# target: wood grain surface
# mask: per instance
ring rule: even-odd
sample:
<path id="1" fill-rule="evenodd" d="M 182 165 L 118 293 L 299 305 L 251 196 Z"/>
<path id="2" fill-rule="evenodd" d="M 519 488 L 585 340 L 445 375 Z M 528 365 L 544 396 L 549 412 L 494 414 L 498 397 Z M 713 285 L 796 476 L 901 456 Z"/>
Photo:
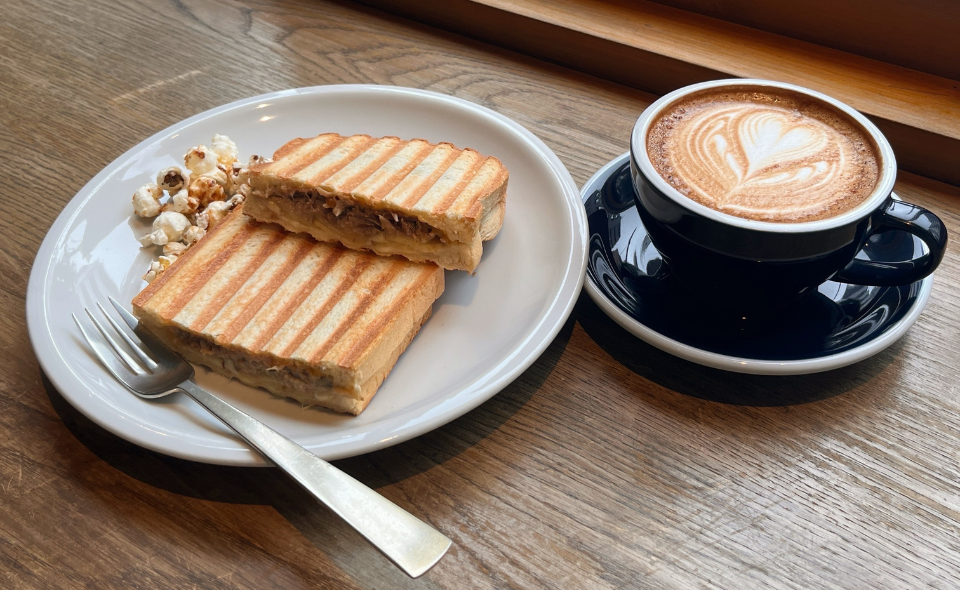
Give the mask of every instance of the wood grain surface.
<path id="1" fill-rule="evenodd" d="M 452 94 L 495 109 L 528 127 L 554 149 L 580 184 L 611 158 L 625 151 L 632 123 L 652 96 L 348 3 L 187 0 L 168 2 L 42 0 L 33 4 L 5 3 L 0 29 L 0 204 L 0 589 L 144 588 L 363 588 L 952 588 L 960 585 L 960 361 L 960 255 L 951 247 L 936 277 L 930 305 L 904 339 L 867 361 L 829 373 L 791 378 L 761 378 L 719 372 L 683 362 L 640 342 L 615 325 L 585 295 L 547 352 L 513 384 L 474 411 L 424 436 L 382 451 L 338 462 L 339 466 L 448 535 L 455 545 L 434 569 L 412 581 L 276 470 L 212 467 L 153 454 L 112 436 L 73 409 L 44 377 L 28 341 L 24 317 L 28 272 L 43 236 L 64 205 L 90 177 L 141 139 L 194 113 L 249 95 L 296 86 L 351 82 L 405 85 Z M 904 198 L 933 209 L 960 236 L 960 189 L 904 173 L 896 188 Z"/>

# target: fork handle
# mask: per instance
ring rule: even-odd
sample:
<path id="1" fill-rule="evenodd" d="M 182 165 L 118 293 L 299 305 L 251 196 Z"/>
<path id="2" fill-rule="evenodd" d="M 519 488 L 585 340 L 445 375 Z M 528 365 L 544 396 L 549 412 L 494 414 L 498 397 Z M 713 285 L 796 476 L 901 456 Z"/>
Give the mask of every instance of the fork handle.
<path id="1" fill-rule="evenodd" d="M 444 554 L 452 543 L 449 539 L 373 490 L 254 418 L 203 389 L 191 381 L 184 381 L 179 388 L 239 434 L 243 439 L 291 476 L 321 502 L 342 518 L 399 567 L 412 577 L 416 578 L 431 568 Z"/>

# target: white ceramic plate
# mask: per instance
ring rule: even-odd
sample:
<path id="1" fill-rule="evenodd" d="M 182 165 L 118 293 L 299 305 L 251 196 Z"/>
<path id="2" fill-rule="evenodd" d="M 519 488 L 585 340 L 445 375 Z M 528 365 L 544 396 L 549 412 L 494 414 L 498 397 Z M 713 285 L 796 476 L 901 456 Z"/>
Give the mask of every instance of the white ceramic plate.
<path id="1" fill-rule="evenodd" d="M 554 153 L 538 138 L 509 118 L 464 100 L 421 90 L 382 86 L 346 85 L 287 90 L 242 100 L 196 115 L 145 140 L 105 168 L 71 200 L 49 231 L 33 264 L 27 295 L 27 316 L 30 338 L 44 371 L 66 399 L 98 424 L 133 443 L 167 454 L 197 461 L 230 465 L 261 465 L 265 462 L 207 412 L 181 395 L 150 403 L 132 396 L 106 372 L 87 349 L 70 316 L 112 296 L 126 303 L 146 284 L 140 279 L 155 252 L 141 251 L 136 238 L 148 231 L 149 224 L 131 216 L 131 194 L 168 165 L 182 165 L 182 155 L 192 146 L 209 142 L 214 133 L 228 134 L 239 146 L 243 161 L 252 153 L 269 154 L 292 138 L 330 132 L 447 141 L 500 158 L 510 171 L 505 224 L 497 238 L 486 244 L 478 273 L 447 272 L 445 293 L 434 307 L 434 312 L 365 411 L 358 418 L 307 408 L 199 369 L 196 381 L 327 460 L 365 453 L 410 439 L 464 414 L 497 393 L 529 366 L 553 339 L 571 311 L 582 285 L 586 258 L 586 219 L 575 183 Z"/>

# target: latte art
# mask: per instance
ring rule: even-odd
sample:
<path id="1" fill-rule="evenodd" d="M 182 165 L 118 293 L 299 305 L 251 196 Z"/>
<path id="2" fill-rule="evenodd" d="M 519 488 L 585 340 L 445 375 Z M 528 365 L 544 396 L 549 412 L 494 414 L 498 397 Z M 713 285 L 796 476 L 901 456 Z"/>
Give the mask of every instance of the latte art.
<path id="1" fill-rule="evenodd" d="M 843 145 L 825 125 L 773 108 L 739 108 L 735 106 L 702 113 L 695 117 L 672 138 L 675 145 L 681 146 L 687 156 L 677 163 L 678 173 L 694 190 L 714 198 L 719 206 L 743 204 L 749 206 L 749 201 L 756 201 L 757 193 L 768 194 L 772 191 L 796 193 L 816 190 L 837 180 L 844 161 L 849 159 L 849 154 L 843 154 Z M 804 205 L 810 204 L 807 198 Z"/>
<path id="2" fill-rule="evenodd" d="M 703 97 L 672 107 L 657 120 L 648 136 L 648 153 L 659 174 L 681 192 L 704 205 L 736 216 L 767 221 L 796 222 L 831 217 L 856 206 L 872 192 L 878 177 L 876 158 L 868 140 L 855 125 L 824 109 L 811 113 L 809 106 L 780 97 L 752 96 L 746 99 L 733 95 Z"/>

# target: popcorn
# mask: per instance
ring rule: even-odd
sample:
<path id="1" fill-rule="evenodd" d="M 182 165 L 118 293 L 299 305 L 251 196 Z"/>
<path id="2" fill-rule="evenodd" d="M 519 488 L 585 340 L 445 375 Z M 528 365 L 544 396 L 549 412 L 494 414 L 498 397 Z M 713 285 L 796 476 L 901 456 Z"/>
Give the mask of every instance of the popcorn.
<path id="1" fill-rule="evenodd" d="M 195 196 L 191 196 L 188 190 L 182 189 L 174 195 L 173 195 L 170 201 L 172 205 L 172 210 L 178 213 L 185 215 L 193 214 L 198 211 L 200 204 L 199 198 Z"/>
<path id="2" fill-rule="evenodd" d="M 224 219 L 231 209 L 244 201 L 244 197 L 238 194 L 225 201 L 213 201 L 200 213 L 196 215 L 196 224 L 199 229 L 210 230 L 214 228 L 218 223 Z"/>
<path id="3" fill-rule="evenodd" d="M 171 241 L 163 246 L 163 254 L 166 256 L 179 256 L 187 249 L 187 245 L 185 243 L 177 241 Z"/>
<path id="4" fill-rule="evenodd" d="M 196 199 L 200 208 L 207 207 L 211 202 L 222 201 L 226 196 L 223 186 L 214 179 L 208 176 L 201 176 L 191 181 L 188 190 L 188 196 Z"/>
<path id="5" fill-rule="evenodd" d="M 183 232 L 190 226 L 190 222 L 183 214 L 175 212 L 165 212 L 160 214 L 154 222 L 154 230 L 160 229 L 164 231 L 168 241 L 179 241 L 182 237 Z"/>
<path id="6" fill-rule="evenodd" d="M 158 260 L 152 261 L 148 271 L 142 278 L 149 284 L 161 274 L 178 258 L 175 254 L 170 256 L 160 256 Z"/>
<path id="7" fill-rule="evenodd" d="M 206 229 L 193 224 L 184 232 L 182 242 L 188 246 L 200 239 L 206 234 Z M 206 217 L 204 217 L 204 222 L 206 222 Z"/>
<path id="8" fill-rule="evenodd" d="M 213 229 L 221 220 L 226 217 L 233 205 L 230 201 L 215 201 L 210 203 L 204 211 L 198 215 L 198 221 L 202 217 L 207 230 Z"/>
<path id="9" fill-rule="evenodd" d="M 157 174 L 157 184 L 159 188 L 165 190 L 172 195 L 183 188 L 185 181 L 183 173 L 179 167 L 174 166 L 163 169 Z"/>
<path id="10" fill-rule="evenodd" d="M 157 185 L 144 185 L 134 196 L 134 209 L 138 216 L 155 217 L 151 232 L 139 239 L 144 247 L 155 245 L 163 246 L 163 255 L 153 262 L 143 278 L 149 283 L 154 280 L 194 243 L 224 219 L 230 210 L 245 199 L 250 187 L 241 182 L 245 168 L 239 164 L 237 146 L 228 136 L 218 134 L 213 136 L 211 148 L 201 145 L 191 148 L 184 156 L 185 171 L 174 165 L 158 172 Z M 250 161 L 251 165 L 270 160 L 254 156 Z M 165 191 L 170 195 L 169 200 L 160 205 Z"/>
<path id="11" fill-rule="evenodd" d="M 254 154 L 250 156 L 246 167 L 249 168 L 259 164 L 266 163 L 271 163 L 273 159 Z"/>
<path id="12" fill-rule="evenodd" d="M 146 184 L 139 188 L 134 194 L 132 200 L 134 212 L 137 216 L 144 217 L 155 217 L 160 213 L 161 207 L 159 200 L 163 195 L 162 191 L 157 185 L 151 184 Z"/>
<path id="13" fill-rule="evenodd" d="M 160 256 L 157 261 L 151 262 L 150 268 L 143 278 L 145 280 L 149 283 L 161 274 L 172 264 L 179 258 L 175 255 L 171 255 L 169 256 Z"/>
<path id="14" fill-rule="evenodd" d="M 258 165 L 272 163 L 271 159 L 254 154 L 250 156 L 246 164 L 239 167 L 239 170 L 235 170 L 235 191 L 248 183 L 249 176 L 251 168 Z M 235 168 L 238 164 L 234 164 Z"/>
<path id="15" fill-rule="evenodd" d="M 241 173 L 244 169 L 242 165 L 238 162 L 234 162 L 231 167 L 227 170 L 228 182 L 228 186 L 227 191 L 231 196 L 243 187 L 246 180 L 245 178 L 241 179 Z"/>
<path id="16" fill-rule="evenodd" d="M 221 164 L 217 164 L 217 166 L 211 171 L 199 176 L 198 178 L 210 178 L 212 179 L 225 189 L 227 189 L 230 181 L 226 167 Z"/>
<path id="17" fill-rule="evenodd" d="M 217 158 L 220 163 L 226 166 L 231 166 L 238 158 L 238 149 L 235 143 L 226 135 L 215 134 L 212 139 L 212 142 L 210 150 L 215 153 Z"/>
<path id="18" fill-rule="evenodd" d="M 184 157 L 184 162 L 193 177 L 201 176 L 211 172 L 217 169 L 218 159 L 216 154 L 204 145 L 200 145 L 190 149 Z"/>
<path id="19" fill-rule="evenodd" d="M 169 240 L 166 235 L 162 230 L 158 229 L 139 238 L 139 241 L 142 247 L 147 247 L 155 245 L 165 245 Z"/>
<path id="20" fill-rule="evenodd" d="M 152 283 L 163 270 L 163 269 L 159 261 L 152 261 L 149 268 L 147 273 L 142 277 L 147 283 Z"/>
<path id="21" fill-rule="evenodd" d="M 180 241 L 184 232 L 190 225 L 189 221 L 183 214 L 172 211 L 164 211 L 154 220 L 153 227 L 153 232 L 140 239 L 141 245 L 148 246 L 152 244 L 159 245 L 164 245 L 171 241 Z"/>
<path id="22" fill-rule="evenodd" d="M 220 174 L 215 177 L 211 176 L 217 180 L 219 184 L 223 187 L 227 195 L 231 194 L 233 188 L 234 180 L 232 172 L 232 166 L 226 166 L 223 164 L 218 164 L 217 169 Z M 222 175 L 223 181 L 220 181 L 220 175 Z"/>

